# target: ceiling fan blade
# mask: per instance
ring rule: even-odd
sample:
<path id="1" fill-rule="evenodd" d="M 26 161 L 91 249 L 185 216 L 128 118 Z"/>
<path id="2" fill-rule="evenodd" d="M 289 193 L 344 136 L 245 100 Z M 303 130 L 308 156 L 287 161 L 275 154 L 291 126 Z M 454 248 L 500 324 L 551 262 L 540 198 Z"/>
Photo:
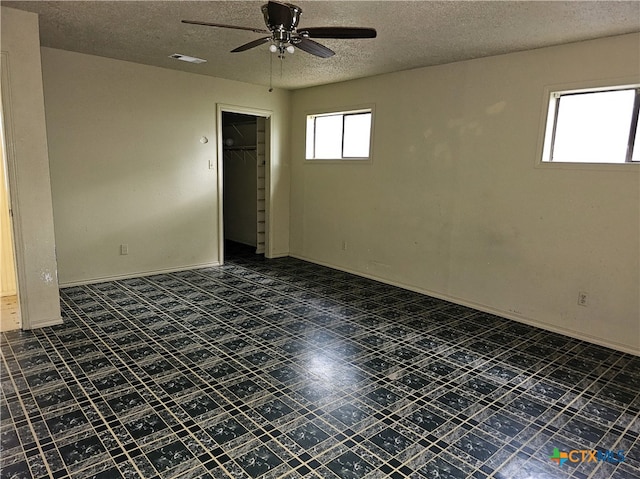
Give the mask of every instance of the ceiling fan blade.
<path id="1" fill-rule="evenodd" d="M 306 52 L 322 58 L 328 58 L 336 54 L 332 50 L 321 44 L 309 39 L 305 38 L 301 38 L 299 42 L 295 43 L 296 47 Z"/>
<path id="2" fill-rule="evenodd" d="M 258 46 L 268 42 L 271 40 L 271 37 L 265 37 L 247 43 L 240 46 L 230 51 L 233 53 L 238 52 L 242 52 Z"/>
<path id="3" fill-rule="evenodd" d="M 190 24 L 208 26 L 224 28 L 241 30 L 250 31 L 257 33 L 263 33 L 267 34 L 270 33 L 268 30 L 251 28 L 252 27 L 246 27 L 231 25 L 214 23 L 198 21 L 188 20 L 182 20 L 181 22 L 186 24 Z"/>
<path id="4" fill-rule="evenodd" d="M 350 27 L 314 27 L 310 28 L 305 28 L 299 31 L 299 34 L 303 35 L 307 34 L 311 38 L 353 39 L 370 38 L 376 38 L 377 34 L 376 30 L 372 28 Z"/>

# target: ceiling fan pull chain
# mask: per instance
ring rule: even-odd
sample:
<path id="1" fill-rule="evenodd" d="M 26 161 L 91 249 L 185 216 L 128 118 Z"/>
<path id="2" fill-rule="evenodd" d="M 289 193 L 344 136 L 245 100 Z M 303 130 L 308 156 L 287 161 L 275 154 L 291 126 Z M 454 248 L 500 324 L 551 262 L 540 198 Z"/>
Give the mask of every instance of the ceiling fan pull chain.
<path id="1" fill-rule="evenodd" d="M 273 90 L 272 84 L 273 70 L 273 54 L 270 53 L 269 55 L 270 61 L 270 73 L 269 90 L 267 91 L 272 92 Z"/>

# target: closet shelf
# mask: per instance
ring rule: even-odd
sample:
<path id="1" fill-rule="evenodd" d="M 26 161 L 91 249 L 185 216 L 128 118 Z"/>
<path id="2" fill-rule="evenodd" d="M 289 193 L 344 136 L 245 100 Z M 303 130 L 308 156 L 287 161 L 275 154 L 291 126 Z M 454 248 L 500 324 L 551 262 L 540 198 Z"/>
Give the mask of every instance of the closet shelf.
<path id="1" fill-rule="evenodd" d="M 224 149 L 222 150 L 229 151 L 252 151 L 256 150 L 256 146 L 226 146 L 222 148 Z"/>

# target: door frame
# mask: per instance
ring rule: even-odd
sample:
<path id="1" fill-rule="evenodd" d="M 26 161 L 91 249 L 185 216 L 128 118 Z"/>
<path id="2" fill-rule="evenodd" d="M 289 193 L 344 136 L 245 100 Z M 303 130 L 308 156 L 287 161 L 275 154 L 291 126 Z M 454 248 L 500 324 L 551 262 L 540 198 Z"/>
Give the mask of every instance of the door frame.
<path id="1" fill-rule="evenodd" d="M 265 257 L 270 257 L 270 195 L 271 193 L 270 182 L 271 175 L 272 137 L 271 121 L 274 111 L 228 104 L 217 103 L 216 119 L 217 125 L 216 131 L 217 135 L 217 183 L 218 245 L 218 257 L 220 266 L 224 264 L 224 213 L 223 202 L 224 174 L 223 169 L 224 141 L 222 129 L 223 126 L 222 121 L 223 112 L 237 113 L 255 116 L 265 118 L 266 122 L 265 137 L 265 253 Z"/>
<path id="2" fill-rule="evenodd" d="M 26 300 L 23 293 L 26 289 L 24 270 L 24 242 L 21 228 L 18 185 L 16 175 L 17 167 L 15 157 L 15 146 L 13 132 L 11 94 L 9 78 L 9 57 L 7 52 L 0 52 L 0 72 L 1 76 L 0 103 L 0 115 L 2 115 L 0 133 L 0 139 L 3 143 L 2 172 L 2 181 L 6 181 L 8 204 L 11 212 L 9 216 L 13 238 L 13 250 L 16 280 L 16 292 L 20 313 L 20 329 L 30 329 L 30 322 Z"/>

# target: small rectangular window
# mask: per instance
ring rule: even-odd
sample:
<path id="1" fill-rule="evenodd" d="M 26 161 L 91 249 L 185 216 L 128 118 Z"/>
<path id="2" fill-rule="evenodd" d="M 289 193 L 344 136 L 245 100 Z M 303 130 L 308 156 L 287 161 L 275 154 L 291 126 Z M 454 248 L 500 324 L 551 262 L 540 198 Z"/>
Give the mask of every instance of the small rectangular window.
<path id="1" fill-rule="evenodd" d="M 350 160 L 369 159 L 370 153 L 372 122 L 372 109 L 354 111 L 317 114 L 307 116 L 306 149 L 306 160 Z"/>
<path id="2" fill-rule="evenodd" d="M 640 146 L 636 148 L 638 125 L 638 111 L 640 107 L 640 87 L 624 87 L 582 91 L 552 92 L 549 104 L 542 162 L 569 163 L 631 163 L 640 161 Z"/>

